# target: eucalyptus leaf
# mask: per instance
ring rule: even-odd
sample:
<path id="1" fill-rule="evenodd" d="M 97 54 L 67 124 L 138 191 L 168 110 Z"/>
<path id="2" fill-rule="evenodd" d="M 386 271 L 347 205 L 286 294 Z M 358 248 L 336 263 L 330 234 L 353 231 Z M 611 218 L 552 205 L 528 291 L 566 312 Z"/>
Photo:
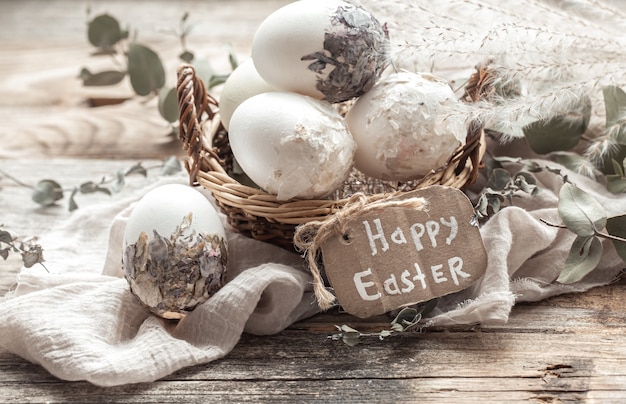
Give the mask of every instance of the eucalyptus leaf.
<path id="1" fill-rule="evenodd" d="M 591 115 L 591 102 L 588 98 L 581 101 L 579 108 L 567 114 L 556 116 L 552 118 L 531 123 L 523 128 L 524 134 L 532 150 L 537 153 L 544 154 L 556 151 L 569 150 L 576 146 L 580 140 L 581 135 L 585 132 L 588 126 Z"/>
<path id="2" fill-rule="evenodd" d="M 196 72 L 196 76 L 198 77 L 208 86 L 209 82 L 211 78 L 215 73 L 213 68 L 208 60 L 203 58 L 194 58 L 191 64 L 194 68 Z"/>
<path id="3" fill-rule="evenodd" d="M 129 47 L 127 55 L 128 61 L 128 70 L 132 87 L 135 92 L 141 96 L 146 96 L 152 93 L 155 93 L 163 87 L 165 83 L 165 71 L 160 58 L 153 50 L 143 45 L 136 43 L 131 43 Z"/>
<path id="4" fill-rule="evenodd" d="M 117 171 L 116 176 L 115 182 L 113 183 L 112 188 L 113 192 L 118 192 L 122 190 L 125 185 L 125 170 L 121 169 Z"/>
<path id="5" fill-rule="evenodd" d="M 110 190 L 108 188 L 104 187 L 99 184 L 93 182 L 93 181 L 89 181 L 84 183 L 79 186 L 79 192 L 82 194 L 90 194 L 100 192 L 98 193 L 103 193 L 108 195 L 112 194 Z"/>
<path id="6" fill-rule="evenodd" d="M 181 171 L 182 169 L 180 162 L 176 156 L 170 156 L 163 161 L 162 169 L 161 170 L 161 174 L 166 176 L 171 175 L 172 175 Z"/>
<path id="7" fill-rule="evenodd" d="M 626 215 L 622 215 L 609 218 L 606 226 L 607 232 L 611 235 L 626 239 Z M 612 240 L 614 246 L 618 254 L 625 263 L 626 261 L 626 243 L 618 240 Z"/>
<path id="8" fill-rule="evenodd" d="M 92 73 L 86 69 L 81 70 L 81 76 L 84 86 L 92 87 L 99 86 L 105 86 L 114 85 L 119 83 L 123 80 L 126 75 L 126 72 L 113 70 L 104 71 L 96 73 Z"/>
<path id="9" fill-rule="evenodd" d="M 563 270 L 557 280 L 557 282 L 567 284 L 579 281 L 596 268 L 602 256 L 603 248 L 600 240 L 598 236 L 584 237 L 580 236 L 575 239 L 572 245 Z"/>
<path id="10" fill-rule="evenodd" d="M 146 168 L 140 162 L 135 164 L 128 169 L 126 170 L 125 175 L 127 176 L 131 175 L 136 174 L 146 177 L 147 177 L 148 173 Z"/>
<path id="11" fill-rule="evenodd" d="M 607 219 L 606 212 L 599 202 L 588 193 L 576 186 L 570 183 L 565 183 L 561 188 L 559 194 L 558 212 L 564 224 L 573 232 L 579 236 L 584 237 L 589 237 L 605 227 Z"/>
<path id="12" fill-rule="evenodd" d="M 580 154 L 572 152 L 559 152 L 551 154 L 551 159 L 555 162 L 562 165 L 571 170 L 577 173 L 581 165 L 588 164 L 588 160 Z"/>
<path id="13" fill-rule="evenodd" d="M 0 230 L 0 243 L 3 243 L 8 244 L 13 242 L 13 238 L 10 232 L 9 232 L 5 230 Z"/>
<path id="14" fill-rule="evenodd" d="M 22 252 L 22 260 L 25 267 L 29 268 L 39 263 L 40 264 L 44 262 L 43 253 L 42 247 L 38 245 L 34 245 L 29 247 L 27 251 Z"/>
<path id="15" fill-rule="evenodd" d="M 159 93 L 158 102 L 158 109 L 161 116 L 168 122 L 172 123 L 177 121 L 179 117 L 178 101 L 176 88 L 162 88 Z"/>
<path id="16" fill-rule="evenodd" d="M 614 169 L 615 174 L 620 175 L 618 176 L 624 177 L 625 175 L 626 163 L 626 159 L 623 160 L 621 165 L 614 159 L 612 159 L 613 171 Z"/>
<path id="17" fill-rule="evenodd" d="M 626 193 L 626 178 L 618 175 L 606 175 L 607 183 L 607 188 L 611 193 L 616 194 Z"/>
<path id="18" fill-rule="evenodd" d="M 179 60 L 180 58 L 183 62 L 190 63 L 194 60 L 194 53 L 186 50 L 179 54 Z"/>
<path id="19" fill-rule="evenodd" d="M 87 33 L 89 42 L 94 46 L 105 50 L 109 49 L 124 37 L 123 33 L 120 27 L 118 20 L 109 14 L 103 14 L 96 17 L 88 23 L 88 31 Z"/>
<path id="20" fill-rule="evenodd" d="M 494 169 L 489 177 L 488 186 L 496 190 L 504 190 L 510 183 L 512 179 L 511 175 L 506 169 L 499 168 Z"/>
<path id="21" fill-rule="evenodd" d="M 31 197 L 33 201 L 43 206 L 50 206 L 54 204 L 59 200 L 63 198 L 63 190 L 61 186 L 57 181 L 45 179 L 38 182 L 34 188 Z"/>
<path id="22" fill-rule="evenodd" d="M 75 200 L 75 197 L 78 192 L 78 187 L 74 188 L 69 198 L 69 203 L 68 208 L 70 212 L 71 212 L 78 209 L 78 206 Z"/>
<path id="23" fill-rule="evenodd" d="M 208 88 L 210 89 L 224 83 L 227 79 L 230 76 L 227 74 L 223 74 L 219 75 L 215 75 L 211 76 L 207 85 Z"/>
<path id="24" fill-rule="evenodd" d="M 603 88 L 603 92 L 606 114 L 606 126 L 608 127 L 614 124 L 620 120 L 620 116 L 626 111 L 626 93 L 619 87 L 611 85 Z"/>

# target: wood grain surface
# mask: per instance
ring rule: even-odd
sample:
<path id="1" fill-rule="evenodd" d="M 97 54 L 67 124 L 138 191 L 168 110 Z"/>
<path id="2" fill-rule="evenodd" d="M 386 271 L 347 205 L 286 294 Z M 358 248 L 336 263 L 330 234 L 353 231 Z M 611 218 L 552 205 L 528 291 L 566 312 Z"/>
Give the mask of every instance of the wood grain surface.
<path id="1" fill-rule="evenodd" d="M 362 331 L 376 331 L 388 326 L 390 318 L 384 315 L 363 321 L 332 310 L 297 323 L 277 335 L 259 337 L 245 334 L 229 356 L 209 364 L 183 369 L 156 382 L 103 389 L 84 382 L 66 382 L 53 377 L 43 368 L 0 349 L 0 403 L 46 402 L 197 403 L 214 402 L 530 402 L 547 403 L 568 402 L 617 403 L 626 401 L 626 280 L 618 282 L 583 293 L 559 296 L 537 303 L 516 305 L 508 323 L 499 326 L 432 329 L 386 339 L 368 338 L 355 348 L 329 338 L 337 325 L 348 324 Z M 112 59 L 93 56 L 85 37 L 88 5 L 92 13 L 109 12 L 139 32 L 139 37 L 162 55 L 168 70 L 168 82 L 173 83 L 180 43 L 166 29 L 175 28 L 182 13 L 189 11 L 198 26 L 189 39 L 189 47 L 211 59 L 217 71 L 228 69 L 227 57 L 230 45 L 241 59 L 248 55 L 252 33 L 262 18 L 288 0 L 180 1 L 151 0 L 91 2 L 76 0 L 0 0 L 0 177 L 0 223 L 21 235 L 43 235 L 68 216 L 66 201 L 53 208 L 40 208 L 30 202 L 30 190 L 7 177 L 7 173 L 28 185 L 44 178 L 61 179 L 67 187 L 108 175 L 142 160 L 149 166 L 170 155 L 182 153 L 179 143 L 168 135 L 170 128 L 157 114 L 154 100 L 134 98 L 127 82 L 107 88 L 84 88 L 76 77 L 83 65 L 95 70 L 111 67 Z M 0 292 L 1 296 L 14 284 L 21 260 L 0 261 Z M 120 104 L 92 108 L 88 103 L 91 98 L 128 99 Z M 81 204 L 107 202 L 107 195 L 93 195 L 80 200 Z M 140 187 L 151 179 L 133 179 L 128 187 Z"/>

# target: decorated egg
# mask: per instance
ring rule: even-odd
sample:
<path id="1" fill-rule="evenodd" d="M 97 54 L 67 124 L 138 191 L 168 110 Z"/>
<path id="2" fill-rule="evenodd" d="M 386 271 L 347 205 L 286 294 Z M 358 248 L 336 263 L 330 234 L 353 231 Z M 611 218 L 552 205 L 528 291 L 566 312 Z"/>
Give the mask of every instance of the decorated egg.
<path id="1" fill-rule="evenodd" d="M 405 71 L 391 74 L 377 83 L 375 87 L 357 100 L 346 115 L 347 124 L 358 146 L 355 158 L 355 167 L 369 176 L 383 180 L 404 181 L 420 178 L 445 164 L 465 139 L 467 133 L 466 116 L 463 112 L 460 103 L 446 81 L 429 74 L 419 74 Z"/>
<path id="2" fill-rule="evenodd" d="M 230 119 L 235 109 L 246 99 L 258 94 L 271 91 L 276 91 L 275 87 L 268 84 L 258 73 L 255 68 L 253 61 L 249 58 L 240 64 L 229 76 L 224 84 L 220 94 L 219 105 L 220 118 L 226 130 L 229 130 Z"/>
<path id="3" fill-rule="evenodd" d="M 122 260 L 125 276 L 130 286 L 131 292 L 153 313 L 164 318 L 173 319 L 181 318 L 215 293 L 223 286 L 228 256 L 225 231 L 217 212 L 212 205 L 201 193 L 189 186 L 178 184 L 168 184 L 155 188 L 142 197 L 136 205 L 128 218 L 124 234 L 123 256 Z"/>
<path id="4" fill-rule="evenodd" d="M 330 0 L 301 0 L 289 4 L 270 14 L 259 26 L 253 38 L 252 55 L 257 71 L 268 83 L 282 90 L 299 93 L 334 103 L 351 99 L 364 93 L 372 87 L 387 63 L 388 43 L 388 34 L 386 29 L 371 13 L 360 7 L 344 1 Z"/>
<path id="5" fill-rule="evenodd" d="M 233 154 L 243 171 L 258 185 L 281 200 L 296 198 L 308 199 L 322 197 L 330 193 L 346 180 L 353 163 L 353 158 L 356 146 L 343 118 L 329 103 L 296 93 L 280 92 L 270 92 L 253 96 L 242 103 L 235 111 L 231 119 L 229 136 L 230 144 Z"/>

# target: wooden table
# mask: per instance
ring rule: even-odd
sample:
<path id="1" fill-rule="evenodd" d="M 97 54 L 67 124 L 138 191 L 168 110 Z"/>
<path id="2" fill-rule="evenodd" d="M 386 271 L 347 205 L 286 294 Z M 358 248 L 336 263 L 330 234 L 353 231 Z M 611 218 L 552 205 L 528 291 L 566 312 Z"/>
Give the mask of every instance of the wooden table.
<path id="1" fill-rule="evenodd" d="M 184 369 L 153 383 L 102 389 L 83 382 L 64 382 L 48 374 L 45 370 L 5 351 L 0 351 L 0 402 L 269 402 L 273 401 L 316 402 L 544 402 L 585 401 L 602 403 L 626 400 L 626 309 L 626 280 L 580 294 L 559 296 L 534 304 L 517 304 L 508 323 L 500 326 L 434 329 L 381 340 L 372 338 L 353 348 L 327 337 L 335 332 L 335 325 L 349 324 L 363 331 L 386 328 L 390 319 L 384 316 L 362 321 L 334 311 L 299 322 L 277 335 L 261 337 L 246 335 L 228 356 L 210 364 Z M 92 57 L 85 38 L 85 1 L 23 1 L 3 1 L 0 6 L 0 169 L 30 185 L 43 178 L 57 178 L 71 186 L 128 167 L 139 160 L 148 164 L 173 154 L 182 155 L 179 143 L 166 135 L 170 128 L 157 116 L 153 100 L 146 104 L 136 98 L 119 105 L 89 108 L 84 103 L 88 98 L 131 97 L 128 83 L 106 88 L 84 88 L 76 78 L 81 66 L 106 67 L 110 60 Z M 194 1 L 155 1 L 109 2 L 92 4 L 93 15 L 106 10 L 140 31 L 140 36 L 162 54 L 173 82 L 179 45 L 176 38 L 157 31 L 154 27 L 176 26 L 178 15 L 193 9 L 193 17 L 204 22 L 189 39 L 189 46 L 208 55 L 217 69 L 227 69 L 227 41 L 243 59 L 248 53 L 252 31 L 264 16 L 287 0 Z M 43 234 L 69 215 L 65 206 L 44 209 L 30 203 L 29 191 L 0 173 L 0 222 L 20 235 Z M 21 263 L 16 258 L 0 262 L 0 294 L 9 290 Z M 105 197 L 95 196 L 80 203 L 91 203 Z"/>

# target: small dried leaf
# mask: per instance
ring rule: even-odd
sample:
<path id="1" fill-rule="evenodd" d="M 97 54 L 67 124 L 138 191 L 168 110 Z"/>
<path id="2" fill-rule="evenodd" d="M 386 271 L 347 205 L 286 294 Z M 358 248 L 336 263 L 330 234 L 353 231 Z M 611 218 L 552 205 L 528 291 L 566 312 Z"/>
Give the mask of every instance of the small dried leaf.
<path id="1" fill-rule="evenodd" d="M 611 86 L 603 87 L 603 94 L 606 112 L 606 126 L 609 127 L 619 120 L 621 115 L 626 111 L 626 94 L 623 90 L 616 86 Z"/>
<path id="2" fill-rule="evenodd" d="M 63 190 L 60 184 L 53 180 L 46 180 L 48 179 L 39 181 L 33 190 L 31 197 L 33 201 L 43 206 L 50 206 L 54 204 L 59 200 L 63 198 Z"/>
<path id="3" fill-rule="evenodd" d="M 158 100 L 158 109 L 161 116 L 168 122 L 172 123 L 177 121 L 179 117 L 178 102 L 177 93 L 176 88 L 164 88 L 160 90 Z"/>
<path id="4" fill-rule="evenodd" d="M 626 240 L 626 215 L 617 216 L 608 218 L 606 228 L 608 233 Z M 626 261 L 626 243 L 616 240 L 612 240 L 614 246 L 618 254 L 625 263 Z"/>
<path id="5" fill-rule="evenodd" d="M 22 253 L 22 257 L 23 263 L 26 268 L 30 268 L 36 264 L 44 262 L 43 253 L 41 246 L 37 245 L 33 245 L 28 248 L 28 250 Z"/>
<path id="6" fill-rule="evenodd" d="M 9 255 L 10 249 L 10 247 L 5 247 L 7 248 L 0 249 L 0 257 L 1 257 L 5 260 L 7 260 Z"/>
<path id="7" fill-rule="evenodd" d="M 116 175 L 116 179 L 112 186 L 111 187 L 114 193 L 120 192 L 125 185 L 125 170 L 121 169 L 117 171 Z"/>
<path id="8" fill-rule="evenodd" d="M 602 256 L 603 248 L 600 240 L 597 236 L 587 237 L 580 236 L 575 239 L 565 263 L 565 267 L 556 281 L 566 284 L 579 281 L 596 268 Z"/>
<path id="9" fill-rule="evenodd" d="M 170 156 L 163 161 L 161 172 L 162 175 L 167 176 L 175 174 L 181 171 L 182 169 L 180 162 L 176 156 Z"/>
<path id="10" fill-rule="evenodd" d="M 136 43 L 132 43 L 129 47 L 127 56 L 128 60 L 128 70 L 132 87 L 135 92 L 141 96 L 146 96 L 152 93 L 155 93 L 165 85 L 165 71 L 160 58 L 153 50 L 143 45 Z"/>
<path id="11" fill-rule="evenodd" d="M 526 138 L 532 150 L 540 154 L 544 154 L 556 151 L 569 150 L 578 144 L 581 136 L 587 129 L 591 115 L 591 101 L 588 99 L 583 99 L 578 108 L 567 114 L 554 117 L 550 119 L 538 121 L 532 123 L 523 129 Z"/>
<path id="12" fill-rule="evenodd" d="M 361 335 L 361 333 L 357 331 L 353 331 L 355 332 L 343 332 L 342 337 L 342 341 L 347 345 L 352 347 L 358 345 L 359 343 L 359 339 Z"/>
<path id="13" fill-rule="evenodd" d="M 95 47 L 103 49 L 109 49 L 121 39 L 124 38 L 118 20 L 109 14 L 102 14 L 90 21 L 88 25 L 88 31 L 87 33 L 89 42 Z"/>
<path id="14" fill-rule="evenodd" d="M 190 63 L 194 60 L 194 53 L 189 51 L 184 51 L 179 54 L 179 60 L 180 58 L 183 62 Z"/>
<path id="15" fill-rule="evenodd" d="M 75 197 L 78 192 L 78 188 L 74 188 L 69 198 L 69 206 L 68 208 L 71 213 L 73 211 L 79 208 L 75 200 Z"/>
<path id="16" fill-rule="evenodd" d="M 0 230 L 0 243 L 10 244 L 13 240 L 13 238 L 12 236 L 8 231 L 4 230 Z"/>
<path id="17" fill-rule="evenodd" d="M 83 85 L 88 87 L 101 86 L 105 86 L 114 85 L 119 83 L 123 80 L 126 75 L 126 72 L 112 70 L 104 71 L 96 73 L 92 73 L 86 69 L 83 69 L 80 76 L 83 82 Z"/>
<path id="18" fill-rule="evenodd" d="M 606 175 L 607 183 L 607 189 L 612 193 L 617 194 L 626 193 L 626 178 L 618 175 Z"/>
<path id="19" fill-rule="evenodd" d="M 594 235 L 596 231 L 602 230 L 606 226 L 607 216 L 606 212 L 599 202 L 588 193 L 570 183 L 565 183 L 561 188 L 559 195 L 558 211 L 563 222 L 570 230 L 579 236 L 584 237 L 589 237 Z"/>
<path id="20" fill-rule="evenodd" d="M 146 168 L 141 164 L 143 163 L 136 163 L 128 169 L 126 170 L 125 175 L 128 176 L 135 174 L 141 175 L 142 176 L 147 177 L 148 173 Z"/>
<path id="21" fill-rule="evenodd" d="M 511 174 L 507 170 L 500 168 L 495 168 L 492 172 L 489 178 L 488 186 L 496 190 L 500 191 L 505 189 L 510 183 L 512 179 Z"/>

